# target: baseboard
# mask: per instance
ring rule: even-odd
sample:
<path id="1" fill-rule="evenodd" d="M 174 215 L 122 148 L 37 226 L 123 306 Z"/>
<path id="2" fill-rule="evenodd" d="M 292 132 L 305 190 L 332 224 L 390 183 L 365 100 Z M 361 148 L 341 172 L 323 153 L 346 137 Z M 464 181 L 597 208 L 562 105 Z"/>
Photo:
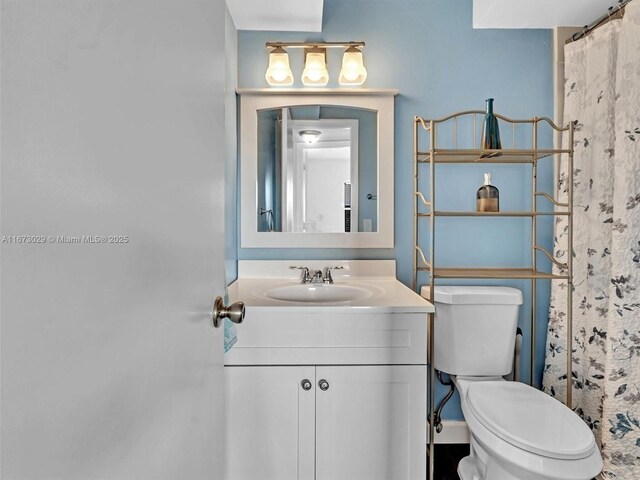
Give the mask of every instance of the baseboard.
<path id="1" fill-rule="evenodd" d="M 435 444 L 453 444 L 470 443 L 468 428 L 466 422 L 462 420 L 442 420 L 443 428 L 440 433 L 436 433 L 435 440 Z M 429 437 L 429 429 L 427 426 L 427 440 Z"/>

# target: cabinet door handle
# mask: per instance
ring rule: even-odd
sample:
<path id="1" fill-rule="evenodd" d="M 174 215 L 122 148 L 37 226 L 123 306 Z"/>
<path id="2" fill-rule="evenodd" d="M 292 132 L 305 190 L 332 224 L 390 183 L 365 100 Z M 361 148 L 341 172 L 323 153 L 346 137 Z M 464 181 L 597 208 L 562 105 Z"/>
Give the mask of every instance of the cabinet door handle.
<path id="1" fill-rule="evenodd" d="M 318 383 L 319 388 L 323 391 L 325 391 L 329 389 L 329 383 L 327 380 L 323 379 L 321 379 Z"/>
<path id="2" fill-rule="evenodd" d="M 312 383 L 311 381 L 307 379 L 303 379 L 301 382 L 301 387 L 302 385 L 303 390 L 307 391 L 311 389 L 312 387 Z"/>

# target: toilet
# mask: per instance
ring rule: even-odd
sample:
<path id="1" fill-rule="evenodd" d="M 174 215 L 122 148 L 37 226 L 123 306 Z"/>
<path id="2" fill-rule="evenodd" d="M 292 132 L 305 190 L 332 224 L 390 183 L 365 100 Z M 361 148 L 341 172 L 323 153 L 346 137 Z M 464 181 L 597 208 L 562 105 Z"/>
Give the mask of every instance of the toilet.
<path id="1" fill-rule="evenodd" d="M 460 395 L 462 410 L 471 436 L 470 455 L 459 461 L 458 472 L 461 480 L 590 480 L 600 473 L 603 463 L 593 435 L 581 418 L 559 401 L 540 391 L 523 383 L 506 381 L 502 378 L 511 372 L 512 368 L 519 307 L 522 303 L 522 293 L 516 288 L 485 286 L 435 286 L 434 293 L 436 310 L 434 365 L 436 369 L 451 375 Z"/>

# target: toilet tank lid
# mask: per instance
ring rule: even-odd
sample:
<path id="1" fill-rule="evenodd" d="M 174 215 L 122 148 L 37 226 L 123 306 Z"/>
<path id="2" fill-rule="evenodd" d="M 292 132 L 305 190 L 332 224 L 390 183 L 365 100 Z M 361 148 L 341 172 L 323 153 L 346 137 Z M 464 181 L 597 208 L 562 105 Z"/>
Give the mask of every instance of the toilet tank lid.
<path id="1" fill-rule="evenodd" d="M 523 302 L 522 292 L 516 288 L 496 286 L 443 286 L 437 285 L 434 289 L 436 303 L 453 304 L 482 304 L 505 305 L 521 305 Z M 428 298 L 429 287 L 424 285 L 421 289 L 422 296 Z"/>

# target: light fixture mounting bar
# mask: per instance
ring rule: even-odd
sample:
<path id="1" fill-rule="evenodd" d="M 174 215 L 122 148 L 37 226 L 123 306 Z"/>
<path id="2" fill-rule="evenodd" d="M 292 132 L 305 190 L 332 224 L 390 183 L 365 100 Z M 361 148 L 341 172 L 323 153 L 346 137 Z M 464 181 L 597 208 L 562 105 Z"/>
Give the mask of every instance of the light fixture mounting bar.
<path id="1" fill-rule="evenodd" d="M 266 42 L 266 47 L 269 48 L 311 48 L 315 47 L 324 48 L 337 48 L 360 47 L 365 47 L 365 42 L 360 42 Z"/>

